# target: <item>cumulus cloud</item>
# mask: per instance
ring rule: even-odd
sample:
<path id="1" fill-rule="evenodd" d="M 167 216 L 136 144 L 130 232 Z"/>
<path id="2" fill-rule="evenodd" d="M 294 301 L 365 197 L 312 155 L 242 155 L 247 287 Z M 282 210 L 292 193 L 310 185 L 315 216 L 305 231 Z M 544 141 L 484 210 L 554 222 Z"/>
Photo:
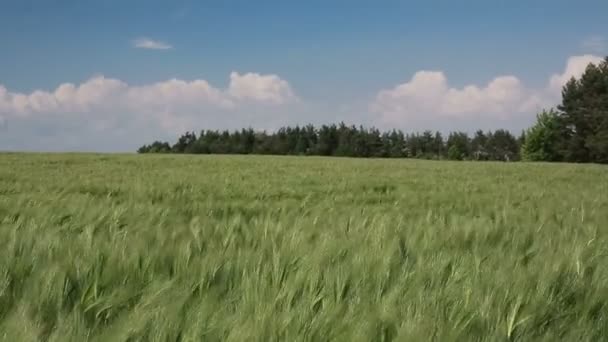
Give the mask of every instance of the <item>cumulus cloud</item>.
<path id="1" fill-rule="evenodd" d="M 133 41 L 133 46 L 136 48 L 148 49 L 159 50 L 166 50 L 174 48 L 171 45 L 164 42 L 151 39 L 150 38 L 142 37 L 143 38 L 138 38 L 134 40 Z"/>
<path id="2" fill-rule="evenodd" d="M 234 71 L 226 88 L 215 87 L 205 80 L 194 80 L 190 81 L 175 79 L 145 85 L 130 85 L 118 79 L 97 75 L 80 84 L 64 83 L 52 90 L 37 90 L 27 93 L 13 92 L 0 84 L 0 126 L 11 125 L 8 134 L 0 135 L 0 145 L 19 146 L 24 142 L 20 140 L 29 134 L 39 139 L 44 135 L 52 135 L 61 141 L 55 143 L 58 149 L 66 145 L 63 136 L 80 137 L 83 149 L 89 149 L 85 143 L 97 138 L 102 145 L 96 144 L 101 150 L 132 149 L 133 145 L 164 137 L 171 139 L 187 130 L 196 130 L 204 128 L 237 128 L 250 125 L 257 128 L 268 129 L 282 123 L 286 111 L 284 107 L 297 102 L 297 98 L 289 83 L 278 76 L 252 73 L 240 74 Z M 34 138 L 34 149 L 47 149 L 46 143 L 35 144 Z M 119 142 L 124 145 L 116 146 Z"/>
<path id="3" fill-rule="evenodd" d="M 226 108 L 231 108 L 235 106 L 234 99 L 227 92 L 212 86 L 205 80 L 186 81 L 177 79 L 172 79 L 167 81 L 141 86 L 131 87 L 125 92 L 125 96 L 121 101 L 131 108 L 141 110 L 153 110 L 160 107 L 165 108 L 176 108 L 209 105 Z"/>
<path id="4" fill-rule="evenodd" d="M 567 62 L 565 69 L 562 73 L 551 76 L 549 83 L 549 88 L 555 95 L 555 93 L 559 94 L 563 86 L 573 77 L 577 78 L 581 76 L 584 72 L 587 67 L 590 63 L 595 64 L 599 64 L 603 59 L 598 56 L 587 54 L 588 55 L 576 56 L 570 57 Z"/>
<path id="5" fill-rule="evenodd" d="M 418 117 L 431 115 L 438 119 L 445 118 L 471 118 L 483 113 L 499 118 L 503 118 L 510 113 L 525 111 L 536 104 L 527 97 L 527 91 L 519 79 L 514 76 L 499 76 L 484 86 L 470 85 L 460 88 L 449 87 L 447 78 L 442 71 L 419 71 L 407 82 L 390 89 L 380 91 L 371 107 L 373 111 L 381 114 L 381 120 L 387 124 L 398 124 L 412 120 L 417 121 Z"/>
<path id="6" fill-rule="evenodd" d="M 204 80 L 188 81 L 176 79 L 140 86 L 131 86 L 121 80 L 105 77 L 101 75 L 93 77 L 79 85 L 68 83 L 61 84 L 53 91 L 36 90 L 28 94 L 8 91 L 6 87 L 0 85 L 0 113 L 10 116 L 28 116 L 45 113 L 66 112 L 82 113 L 95 111 L 101 109 L 129 109 L 135 111 L 176 111 L 182 108 L 192 108 L 204 106 L 210 106 L 227 109 L 235 108 L 247 102 L 269 105 L 281 105 L 297 99 L 289 83 L 275 75 L 264 75 L 249 73 L 242 75 L 234 71 L 230 76 L 230 82 L 227 90 L 214 87 Z"/>
<path id="7" fill-rule="evenodd" d="M 255 73 L 248 73 L 241 75 L 235 71 L 230 74 L 230 85 L 228 91 L 230 95 L 237 99 L 244 99 L 268 102 L 276 104 L 282 104 L 287 101 L 293 101 L 297 99 L 287 81 L 281 79 L 275 75 L 262 75 Z"/>
<path id="8" fill-rule="evenodd" d="M 435 120 L 492 120 L 497 123 L 524 117 L 533 118 L 535 112 L 543 108 L 555 105 L 558 101 L 562 86 L 572 77 L 580 77 L 589 63 L 599 63 L 603 58 L 592 55 L 584 55 L 569 58 L 563 72 L 551 76 L 545 88 L 541 89 L 531 89 L 525 86 L 516 76 L 510 75 L 498 76 L 485 85 L 468 85 L 461 88 L 451 87 L 445 74 L 441 71 L 420 71 L 415 73 L 411 79 L 390 89 L 381 90 L 370 105 L 371 112 L 378 114 L 381 123 L 385 125 L 413 125 L 418 127 L 431 124 Z"/>

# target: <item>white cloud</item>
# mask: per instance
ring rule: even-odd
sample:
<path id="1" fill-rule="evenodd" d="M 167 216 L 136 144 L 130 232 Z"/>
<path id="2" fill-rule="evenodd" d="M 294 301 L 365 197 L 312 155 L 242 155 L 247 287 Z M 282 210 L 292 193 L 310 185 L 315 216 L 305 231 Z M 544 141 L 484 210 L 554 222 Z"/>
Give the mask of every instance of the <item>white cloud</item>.
<path id="1" fill-rule="evenodd" d="M 590 63 L 596 64 L 600 63 L 603 59 L 599 56 L 589 55 L 576 56 L 570 57 L 567 62 L 565 69 L 562 73 L 551 76 L 549 83 L 549 90 L 555 94 L 560 94 L 562 88 L 572 77 L 579 78 L 584 72 L 587 67 Z"/>
<path id="2" fill-rule="evenodd" d="M 162 50 L 166 50 L 174 48 L 170 45 L 166 43 L 161 41 L 153 40 L 149 38 L 142 37 L 142 38 L 135 39 L 133 42 L 133 46 L 137 48 L 147 49 Z"/>
<path id="3" fill-rule="evenodd" d="M 80 84 L 64 83 L 50 91 L 36 90 L 29 93 L 13 92 L 0 84 L 0 126 L 10 126 L 8 134 L 0 134 L 0 146 L 25 146 L 26 141 L 21 141 L 25 136 L 36 137 L 26 142 L 33 145 L 30 149 L 48 149 L 50 142 L 42 143 L 40 132 L 54 136 L 57 140 L 52 147 L 57 149 L 68 148 L 66 138 L 82 142 L 81 149 L 90 149 L 88 143 L 96 150 L 132 150 L 134 145 L 160 138 L 172 139 L 186 130 L 196 130 L 204 128 L 238 128 L 249 126 L 265 129 L 284 123 L 287 111 L 284 107 L 298 101 L 288 82 L 275 75 L 247 74 L 243 75 L 233 72 L 226 88 L 215 87 L 204 80 L 189 81 L 174 79 L 156 83 L 134 86 L 120 80 L 98 75 Z"/>
<path id="4" fill-rule="evenodd" d="M 531 89 L 527 87 L 515 76 L 509 75 L 496 77 L 484 86 L 470 85 L 460 88 L 451 87 L 445 74 L 441 71 L 419 71 L 408 81 L 389 89 L 381 90 L 370 105 L 371 111 L 379 115 L 380 122 L 385 125 L 401 126 L 408 125 L 418 126 L 431 124 L 438 120 L 491 120 L 495 123 L 527 117 L 534 117 L 535 112 L 545 107 L 549 107 L 557 104 L 562 86 L 572 77 L 580 77 L 589 63 L 599 63 L 603 58 L 591 55 L 570 57 L 562 73 L 551 76 L 546 87 L 542 89 Z"/>
<path id="5" fill-rule="evenodd" d="M 582 44 L 583 49 L 595 53 L 603 53 L 608 51 L 608 40 L 604 37 L 597 35 L 593 36 L 591 36 L 583 40 Z"/>
<path id="6" fill-rule="evenodd" d="M 87 112 L 97 108 L 95 107 L 104 106 L 110 104 L 125 91 L 128 87 L 125 83 L 118 80 L 106 78 L 102 76 L 96 76 L 78 86 L 70 83 L 64 83 L 59 86 L 52 92 L 37 90 L 29 94 L 8 92 L 3 86 L 0 90 L 0 113 L 4 113 L 8 116 L 28 116 L 39 113 L 68 112 Z"/>
<path id="7" fill-rule="evenodd" d="M 381 114 L 381 121 L 386 124 L 399 124 L 412 120 L 417 122 L 420 116 L 427 117 L 431 115 L 438 119 L 445 118 L 471 118 L 483 113 L 501 118 L 513 112 L 520 112 L 526 109 L 524 105 L 528 106 L 526 95 L 526 90 L 518 78 L 511 76 L 499 76 L 484 86 L 469 85 L 462 88 L 454 88 L 449 86 L 447 78 L 442 71 L 419 71 L 407 82 L 390 89 L 380 91 L 371 107 L 373 111 Z"/>
<path id="8" fill-rule="evenodd" d="M 268 102 L 276 104 L 281 104 L 287 101 L 292 101 L 297 100 L 289 84 L 275 75 L 261 75 L 257 73 L 248 73 L 241 75 L 237 72 L 230 73 L 230 85 L 228 91 L 230 95 L 238 99 L 244 99 Z"/>
<path id="9" fill-rule="evenodd" d="M 235 100 L 227 92 L 212 86 L 205 80 L 201 80 L 187 81 L 175 79 L 148 85 L 134 87 L 130 87 L 126 93 L 126 97 L 124 100 L 131 108 L 144 110 L 158 108 L 174 108 L 198 106 L 203 104 L 226 108 L 231 108 L 235 106 Z"/>
<path id="10" fill-rule="evenodd" d="M 5 87 L 0 85 L 0 113 L 16 116 L 28 116 L 53 112 L 72 113 L 81 113 L 92 112 L 102 109 L 128 109 L 133 111 L 162 112 L 206 106 L 228 109 L 234 108 L 247 102 L 268 105 L 280 105 L 297 100 L 289 83 L 276 75 L 263 75 L 252 73 L 241 75 L 233 71 L 230 76 L 230 82 L 227 89 L 215 88 L 204 80 L 187 81 L 176 79 L 140 86 L 130 86 L 122 81 L 97 75 L 77 86 L 71 83 L 60 84 L 54 91 L 35 90 L 30 94 L 10 92 Z"/>

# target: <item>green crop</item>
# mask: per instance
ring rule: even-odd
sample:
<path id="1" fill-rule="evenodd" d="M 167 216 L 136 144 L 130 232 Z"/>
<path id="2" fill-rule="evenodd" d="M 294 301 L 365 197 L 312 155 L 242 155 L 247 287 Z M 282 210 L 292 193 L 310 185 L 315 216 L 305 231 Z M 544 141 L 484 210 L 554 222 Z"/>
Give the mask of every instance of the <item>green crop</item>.
<path id="1" fill-rule="evenodd" d="M 391 160 L 300 157 L 140 155 L 0 154 L 0 339 L 8 341 L 552 341 L 599 341 L 608 339 L 608 168 L 592 165 Z"/>

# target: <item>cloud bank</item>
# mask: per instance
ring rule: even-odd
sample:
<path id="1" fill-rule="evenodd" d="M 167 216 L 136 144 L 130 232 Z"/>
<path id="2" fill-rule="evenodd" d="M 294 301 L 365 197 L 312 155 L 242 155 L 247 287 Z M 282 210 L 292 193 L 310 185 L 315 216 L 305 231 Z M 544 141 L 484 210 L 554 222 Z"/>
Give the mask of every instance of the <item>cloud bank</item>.
<path id="1" fill-rule="evenodd" d="M 139 111 L 174 110 L 210 106 L 227 109 L 234 108 L 247 103 L 257 103 L 271 105 L 279 105 L 298 100 L 288 82 L 275 75 L 263 75 L 255 73 L 240 74 L 232 71 L 228 89 L 221 89 L 214 87 L 204 80 L 187 81 L 175 79 L 143 86 L 131 86 L 120 80 L 106 77 L 102 75 L 93 77 L 79 85 L 68 83 L 61 84 L 53 91 L 37 90 L 29 94 L 9 92 L 4 86 L 0 85 L 0 113 L 10 116 L 23 117 L 39 114 L 59 112 L 66 113 L 75 113 L 92 112 L 102 109 L 125 109 Z"/>
<path id="2" fill-rule="evenodd" d="M 562 86 L 572 77 L 580 77 L 589 63 L 598 64 L 603 58 L 593 55 L 583 55 L 569 58 L 563 71 L 550 77 L 544 89 L 529 89 L 516 76 L 510 75 L 498 76 L 485 85 L 470 85 L 460 88 L 451 87 L 444 71 L 419 71 L 409 80 L 392 88 L 381 90 L 370 105 L 370 110 L 377 115 L 380 123 L 386 126 L 408 126 L 420 127 L 425 125 L 430 126 L 434 120 L 467 120 L 471 122 L 478 120 L 492 120 L 496 122 L 503 122 L 521 117 L 533 118 L 535 112 L 543 108 L 553 106 L 559 102 Z"/>
<path id="3" fill-rule="evenodd" d="M 38 90 L 28 93 L 12 92 L 0 84 L 0 119 L 5 131 L 0 137 L 10 140 L 3 146 L 0 138 L 0 149 L 19 148 L 24 135 L 16 133 L 11 137 L 10 133 L 22 130 L 35 135 L 31 138 L 33 146 L 44 145 L 36 142 L 43 136 L 76 134 L 84 140 L 97 137 L 101 141 L 107 140 L 109 149 L 121 148 L 113 144 L 119 141 L 110 137 L 124 131 L 125 138 L 130 135 L 130 143 L 121 149 L 132 149 L 135 140 L 141 143 L 146 140 L 166 137 L 173 139 L 175 135 L 190 129 L 228 127 L 234 128 L 250 125 L 258 127 L 273 126 L 282 120 L 283 107 L 297 103 L 298 99 L 289 83 L 276 75 L 231 72 L 228 86 L 223 89 L 212 85 L 205 80 L 194 80 L 190 81 L 175 79 L 144 85 L 130 85 L 123 81 L 101 75 L 95 76 L 80 84 L 64 83 L 50 91 Z M 65 141 L 61 140 L 56 145 L 65 147 Z M 84 131 L 89 131 L 90 135 L 82 137 Z"/>

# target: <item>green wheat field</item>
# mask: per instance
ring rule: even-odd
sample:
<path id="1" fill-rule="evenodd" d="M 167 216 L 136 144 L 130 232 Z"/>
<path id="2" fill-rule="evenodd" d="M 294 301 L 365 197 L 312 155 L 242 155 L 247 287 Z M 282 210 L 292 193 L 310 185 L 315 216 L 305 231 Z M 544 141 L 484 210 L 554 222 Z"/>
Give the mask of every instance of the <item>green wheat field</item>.
<path id="1" fill-rule="evenodd" d="M 5 154 L 0 154 L 0 339 L 8 341 L 602 341 L 608 340 L 608 168 L 595 165 L 429 161 L 299 157 L 64 154 Z"/>

